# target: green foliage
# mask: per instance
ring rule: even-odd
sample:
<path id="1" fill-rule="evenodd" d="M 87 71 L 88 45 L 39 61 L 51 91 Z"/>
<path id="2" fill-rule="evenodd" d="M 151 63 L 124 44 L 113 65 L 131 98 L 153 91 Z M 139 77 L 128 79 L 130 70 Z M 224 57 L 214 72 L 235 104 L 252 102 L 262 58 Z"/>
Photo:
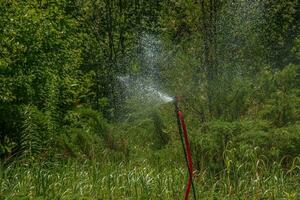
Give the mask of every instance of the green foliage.
<path id="1" fill-rule="evenodd" d="M 276 68 L 282 68 L 291 63 L 299 63 L 299 57 L 292 52 L 295 50 L 295 42 L 299 36 L 299 21 L 297 18 L 300 12 L 298 8 L 299 4 L 298 0 L 282 1 L 277 0 L 275 1 L 268 0 L 264 2 L 265 10 L 264 15 L 265 21 L 263 27 L 264 31 L 263 38 L 264 47 L 267 52 L 267 58 L 270 64 L 272 62 L 272 66 Z"/>
<path id="2" fill-rule="evenodd" d="M 266 121 L 244 121 L 231 123 L 219 121 L 215 121 L 204 124 L 202 128 L 192 135 L 192 145 L 195 163 L 199 169 L 208 169 L 212 171 L 219 171 L 226 167 L 226 152 L 232 152 L 231 156 L 238 162 L 246 162 L 250 163 L 257 159 L 262 159 L 266 162 L 270 163 L 277 162 L 283 162 L 280 164 L 289 166 L 295 157 L 299 156 L 298 150 L 300 145 L 299 141 L 299 125 L 297 124 L 281 128 L 272 128 L 270 122 Z M 248 157 L 247 156 L 246 152 L 250 152 L 255 153 L 256 158 Z"/>
<path id="3" fill-rule="evenodd" d="M 62 148 L 64 156 L 69 156 L 67 155 L 76 156 L 74 157 L 84 155 L 91 159 L 95 159 L 98 153 L 101 153 L 104 148 L 104 143 L 108 147 L 112 148 L 114 144 L 113 138 L 110 136 L 108 125 L 105 119 L 97 112 L 93 110 L 86 108 L 78 108 L 67 113 L 64 119 L 64 125 L 61 132 L 61 138 L 58 138 L 60 143 L 59 147 Z"/>
<path id="4" fill-rule="evenodd" d="M 20 143 L 19 150 L 26 159 L 34 159 L 38 155 L 42 153 L 45 155 L 49 154 L 49 147 L 51 147 L 53 143 L 54 131 L 52 128 L 54 122 L 52 120 L 48 113 L 44 113 L 40 111 L 34 106 L 24 106 L 23 116 L 24 120 L 23 121 L 23 130 L 21 134 L 21 139 Z"/>
<path id="5" fill-rule="evenodd" d="M 20 133 L 22 129 L 22 118 L 20 110 L 21 109 L 16 106 L 4 104 L 3 103 L 0 107 L 0 116 L 2 120 L 0 122 L 0 140 L 1 146 L 0 150 L 1 158 L 5 157 L 9 157 L 14 154 L 14 150 L 18 145 L 20 143 L 19 139 L 20 137 Z"/>
<path id="6" fill-rule="evenodd" d="M 300 119 L 299 107 L 300 103 L 300 95 L 298 75 L 299 67 L 295 65 L 288 65 L 283 70 L 279 71 L 274 74 L 270 74 L 270 71 L 268 72 L 267 77 L 263 77 L 262 82 L 261 89 L 262 87 L 261 95 L 264 95 L 264 104 L 261 109 L 260 113 L 262 117 L 269 120 L 273 122 L 275 126 L 282 126 L 294 123 Z"/>
<path id="7" fill-rule="evenodd" d="M 88 162 L 73 162 L 69 161 L 65 163 L 34 163 L 30 166 L 24 166 L 10 165 L 7 169 L 0 168 L 0 183 L 2 186 L 0 189 L 0 196 L 4 198 L 21 199 L 78 199 L 86 199 L 91 200 L 96 198 L 107 199 L 158 199 L 171 200 L 183 198 L 185 179 L 185 175 L 182 168 L 174 168 L 173 165 L 165 166 L 151 166 L 145 161 L 140 163 L 144 165 L 124 164 L 108 164 Z M 297 177 L 285 173 L 278 163 L 272 163 L 272 170 L 268 170 L 267 166 L 262 161 L 254 162 L 250 165 L 246 165 L 232 160 L 228 151 L 227 156 L 227 168 L 217 176 L 211 175 L 205 171 L 201 172 L 196 172 L 195 183 L 198 198 L 209 199 L 224 199 L 228 200 L 249 199 L 249 197 L 255 199 L 299 199 L 299 190 Z M 290 172 L 297 173 L 297 169 L 293 168 Z M 299 161 L 296 161 L 296 166 L 299 166 Z"/>
<path id="8" fill-rule="evenodd" d="M 169 141 L 169 137 L 166 132 L 165 133 L 164 126 L 162 120 L 158 114 L 158 113 L 154 111 L 152 114 L 152 118 L 154 125 L 154 131 L 153 135 L 154 147 L 158 149 L 160 149 L 167 145 Z"/>
<path id="9" fill-rule="evenodd" d="M 152 0 L 92 0 L 78 1 L 62 0 L 14 1 L 0 0 L 0 159 L 4 161 L 6 168 L 0 167 L 0 198 L 49 199 L 92 199 L 96 197 L 103 199 L 180 199 L 184 181 L 183 160 L 175 120 L 169 104 L 163 105 L 149 101 L 141 103 L 142 94 L 132 97 L 125 90 L 118 78 L 127 75 L 137 79 L 141 76 L 153 78 L 154 85 L 184 97 L 181 103 L 189 129 L 194 160 L 197 188 L 201 197 L 208 199 L 299 199 L 296 176 L 299 172 L 300 126 L 300 53 L 299 4 L 297 0 L 255 1 L 233 0 L 220 1 L 216 0 Z M 144 44 L 150 48 L 149 52 L 143 48 Z M 74 159 L 83 163 L 73 163 Z M 147 41 L 156 38 L 156 42 Z M 62 164 L 58 160 L 68 161 Z"/>

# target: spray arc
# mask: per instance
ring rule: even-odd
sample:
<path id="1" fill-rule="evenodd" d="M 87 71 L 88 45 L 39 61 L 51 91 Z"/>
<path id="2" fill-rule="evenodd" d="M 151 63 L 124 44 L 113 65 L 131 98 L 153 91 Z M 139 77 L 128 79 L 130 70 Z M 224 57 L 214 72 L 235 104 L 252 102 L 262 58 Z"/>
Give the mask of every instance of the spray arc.
<path id="1" fill-rule="evenodd" d="M 188 173 L 189 175 L 185 193 L 184 200 L 188 200 L 189 194 L 192 186 L 193 193 L 193 196 L 195 200 L 196 200 L 196 193 L 194 184 L 193 179 L 193 167 L 192 158 L 189 140 L 188 139 L 188 135 L 186 123 L 185 123 L 182 111 L 180 110 L 179 105 L 180 97 L 176 96 L 174 100 L 175 111 L 177 119 L 178 130 L 180 137 L 184 154 L 185 160 L 186 160 L 186 164 L 188 169 Z"/>

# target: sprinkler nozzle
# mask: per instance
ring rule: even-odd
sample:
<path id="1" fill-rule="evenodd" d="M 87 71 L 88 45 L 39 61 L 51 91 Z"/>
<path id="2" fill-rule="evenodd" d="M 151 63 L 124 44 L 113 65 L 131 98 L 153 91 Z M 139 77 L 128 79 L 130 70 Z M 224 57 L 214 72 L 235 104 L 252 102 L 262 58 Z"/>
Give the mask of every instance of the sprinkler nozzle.
<path id="1" fill-rule="evenodd" d="M 180 97 L 176 96 L 175 95 L 174 100 L 175 112 L 177 113 L 179 110 L 179 98 Z"/>
<path id="2" fill-rule="evenodd" d="M 174 99 L 174 103 L 176 110 L 177 111 L 181 110 L 179 108 L 179 103 L 181 99 L 182 101 L 182 97 L 180 96 L 175 96 Z"/>

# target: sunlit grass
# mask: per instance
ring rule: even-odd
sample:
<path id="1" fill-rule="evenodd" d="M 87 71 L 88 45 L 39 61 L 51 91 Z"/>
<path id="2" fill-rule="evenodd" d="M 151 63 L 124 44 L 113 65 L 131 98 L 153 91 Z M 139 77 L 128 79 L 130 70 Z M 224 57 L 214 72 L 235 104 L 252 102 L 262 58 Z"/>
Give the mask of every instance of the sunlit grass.
<path id="1" fill-rule="evenodd" d="M 165 199 L 183 199 L 184 188 L 186 177 L 186 173 L 185 169 L 171 166 L 167 166 L 162 170 L 144 163 L 142 165 L 124 164 L 105 164 L 89 162 L 78 163 L 74 162 L 68 162 L 64 164 L 60 163 L 48 163 L 24 165 L 12 165 L 1 168 L 0 185 L 0 199 Z M 299 176 L 294 165 L 294 171 L 288 171 L 281 169 L 280 165 L 275 162 L 272 168 L 268 168 L 259 162 L 251 168 L 245 164 L 238 166 L 227 167 L 224 171 L 216 175 L 212 175 L 206 171 L 196 172 L 196 177 L 195 182 L 197 190 L 197 195 L 199 199 L 299 199 Z"/>

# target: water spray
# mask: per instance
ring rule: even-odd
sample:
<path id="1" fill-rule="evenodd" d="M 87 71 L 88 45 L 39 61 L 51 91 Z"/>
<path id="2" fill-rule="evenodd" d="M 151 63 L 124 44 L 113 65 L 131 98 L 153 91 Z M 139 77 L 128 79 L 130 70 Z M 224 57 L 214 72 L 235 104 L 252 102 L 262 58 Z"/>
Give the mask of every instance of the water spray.
<path id="1" fill-rule="evenodd" d="M 148 105 L 153 107 L 158 106 L 164 103 L 174 102 L 176 114 L 177 119 L 178 129 L 187 166 L 189 175 L 185 193 L 184 200 L 188 200 L 189 194 L 192 186 L 194 200 L 196 200 L 196 193 L 193 181 L 193 168 L 191 152 L 188 137 L 187 127 L 185 123 L 183 115 L 179 107 L 179 97 L 173 98 L 158 89 L 155 77 L 159 74 L 158 68 L 156 68 L 158 62 L 162 57 L 160 54 L 160 42 L 150 35 L 146 35 L 141 38 L 141 43 L 142 53 L 140 58 L 142 62 L 145 69 L 143 69 L 144 74 L 140 77 L 120 76 L 117 77 L 124 85 L 127 90 L 129 90 L 131 95 L 136 97 L 143 105 Z"/>
<path id="2" fill-rule="evenodd" d="M 186 188 L 184 199 L 187 200 L 190 192 L 191 186 L 193 191 L 193 196 L 195 200 L 196 200 L 196 191 L 194 186 L 193 177 L 193 169 L 192 158 L 189 141 L 188 138 L 187 126 L 186 126 L 183 115 L 179 107 L 179 103 L 180 97 L 176 96 L 174 99 L 175 111 L 177 119 L 177 121 L 178 129 L 181 141 L 188 170 L 189 175 L 188 182 Z"/>

